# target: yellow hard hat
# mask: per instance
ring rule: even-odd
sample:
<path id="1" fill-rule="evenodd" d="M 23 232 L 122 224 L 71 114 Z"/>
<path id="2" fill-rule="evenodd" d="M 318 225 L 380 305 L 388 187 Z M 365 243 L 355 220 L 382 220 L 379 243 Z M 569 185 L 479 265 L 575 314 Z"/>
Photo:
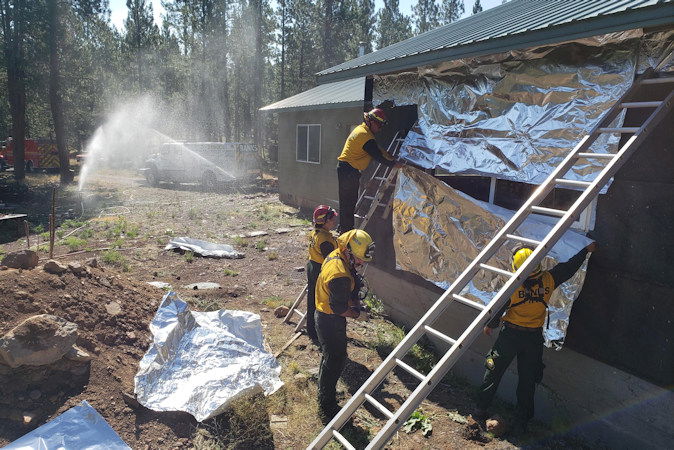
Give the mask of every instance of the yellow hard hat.
<path id="1" fill-rule="evenodd" d="M 339 236 L 338 241 L 341 248 L 348 248 L 352 252 L 354 256 L 364 261 L 368 262 L 372 261 L 374 254 L 374 243 L 370 235 L 362 229 L 353 229 Z"/>
<path id="2" fill-rule="evenodd" d="M 512 262 L 512 267 L 513 271 L 517 271 L 531 254 L 533 253 L 533 250 L 525 247 L 526 248 L 521 248 L 515 251 L 513 255 Z M 532 273 L 534 274 L 540 272 L 541 268 L 540 263 Z"/>

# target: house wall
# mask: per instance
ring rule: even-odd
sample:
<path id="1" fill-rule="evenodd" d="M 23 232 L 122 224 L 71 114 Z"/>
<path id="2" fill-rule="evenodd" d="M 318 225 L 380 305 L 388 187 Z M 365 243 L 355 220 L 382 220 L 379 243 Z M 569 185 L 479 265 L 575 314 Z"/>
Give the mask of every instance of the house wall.
<path id="1" fill-rule="evenodd" d="M 590 236 L 598 241 L 599 251 L 592 257 L 583 290 L 574 308 L 568 332 L 567 344 L 576 350 L 664 386 L 674 385 L 674 129 L 674 110 L 667 116 L 619 171 L 607 193 L 598 199 L 596 227 Z M 662 100 L 673 87 L 669 85 L 651 85 L 636 97 L 641 101 Z M 625 119 L 625 126 L 640 126 L 652 110 L 631 109 Z"/>
<path id="2" fill-rule="evenodd" d="M 282 202 L 303 208 L 312 210 L 317 204 L 327 204 L 336 208 L 338 204 L 338 190 L 336 170 L 337 158 L 352 127 L 362 122 L 362 108 L 358 107 L 283 112 L 279 112 L 279 155 L 279 195 Z M 296 146 L 297 124 L 321 124 L 321 139 L 320 164 L 296 161 Z"/>

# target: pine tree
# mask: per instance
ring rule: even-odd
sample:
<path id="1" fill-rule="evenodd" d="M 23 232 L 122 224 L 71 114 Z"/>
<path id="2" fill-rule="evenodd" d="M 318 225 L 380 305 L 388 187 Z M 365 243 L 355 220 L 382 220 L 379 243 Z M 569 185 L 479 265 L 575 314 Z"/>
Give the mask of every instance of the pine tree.
<path id="1" fill-rule="evenodd" d="M 440 24 L 445 25 L 457 21 L 463 15 L 464 11 L 464 4 L 463 0 L 442 0 L 442 5 L 441 5 L 439 14 L 440 18 Z"/>
<path id="2" fill-rule="evenodd" d="M 137 86 L 141 89 L 146 87 L 143 72 L 146 61 L 146 53 L 150 51 L 154 48 L 158 34 L 158 28 L 154 21 L 152 4 L 145 0 L 127 0 L 128 15 L 124 22 L 126 31 L 125 42 L 131 53 L 130 57 L 135 60 L 136 68 L 136 80 Z"/>
<path id="3" fill-rule="evenodd" d="M 384 7 L 380 9 L 377 15 L 377 48 L 379 49 L 388 46 L 406 39 L 412 36 L 411 19 L 400 12 L 399 7 L 399 0 L 384 0 Z"/>
<path id="4" fill-rule="evenodd" d="M 440 25 L 439 18 L 439 9 L 435 0 L 418 0 L 412 9 L 415 26 L 415 34 L 420 34 L 430 30 L 436 28 Z"/>
<path id="5" fill-rule="evenodd" d="M 480 2 L 480 0 L 475 0 L 472 11 L 472 14 L 476 14 L 484 10 Z"/>

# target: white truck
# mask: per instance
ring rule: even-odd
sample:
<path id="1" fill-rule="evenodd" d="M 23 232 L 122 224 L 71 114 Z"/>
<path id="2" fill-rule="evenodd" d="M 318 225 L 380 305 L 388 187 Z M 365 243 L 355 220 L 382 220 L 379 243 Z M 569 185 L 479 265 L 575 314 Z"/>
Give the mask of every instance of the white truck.
<path id="1" fill-rule="evenodd" d="M 256 148 L 253 144 L 245 143 L 211 142 L 172 142 L 159 145 L 157 152 L 153 154 L 146 160 L 144 168 L 140 169 L 150 185 L 157 186 L 162 182 L 181 183 L 201 183 L 205 190 L 212 191 L 223 185 L 242 180 L 248 180 L 255 177 L 259 172 L 259 167 Z"/>

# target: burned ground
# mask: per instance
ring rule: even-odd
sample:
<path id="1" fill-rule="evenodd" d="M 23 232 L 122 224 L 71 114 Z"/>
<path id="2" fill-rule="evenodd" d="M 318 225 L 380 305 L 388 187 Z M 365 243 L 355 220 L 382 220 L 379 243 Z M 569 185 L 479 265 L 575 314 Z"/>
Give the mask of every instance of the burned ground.
<path id="1" fill-rule="evenodd" d="M 98 175 L 82 193 L 69 189 L 58 192 L 56 258 L 63 263 L 97 258 L 98 267 L 91 267 L 85 276 L 48 274 L 40 269 L 0 271 L 0 332 L 4 333 L 27 317 L 43 313 L 55 314 L 79 325 L 78 344 L 94 357 L 90 363 L 63 361 L 47 366 L 12 369 L 0 365 L 0 383 L 5 391 L 0 398 L 0 445 L 5 444 L 86 399 L 132 448 L 304 448 L 322 427 L 317 415 L 316 374 L 321 354 L 306 336 L 299 337 L 280 357 L 284 387 L 269 397 L 257 396 L 236 401 L 225 414 L 201 424 L 185 413 L 157 413 L 136 405 L 126 394 L 133 392 L 133 377 L 150 340 L 148 325 L 164 292 L 146 283 L 152 281 L 166 281 L 196 310 L 239 309 L 261 314 L 266 342 L 273 351 L 279 350 L 292 334 L 292 328 L 273 316 L 274 307 L 290 304 L 303 288 L 306 239 L 309 222 L 299 211 L 279 203 L 273 180 L 224 192 L 205 193 L 192 186 L 150 188 L 132 173 Z M 509 448 L 523 444 L 522 440 L 498 440 L 470 422 L 472 387 L 450 374 L 420 407 L 419 421 L 431 421 L 432 433 L 425 438 L 421 431 L 399 432 L 390 444 L 391 448 Z M 337 389 L 343 402 L 354 393 L 405 333 L 380 315 L 367 322 L 352 322 L 349 327 L 349 361 Z M 43 175 L 30 175 L 28 189 L 3 187 L 5 193 L 9 192 L 16 212 L 28 212 L 34 227 L 30 245 L 38 248 L 42 264 L 47 258 L 45 218 L 48 213 L 51 179 Z M 173 236 L 187 236 L 232 245 L 246 256 L 240 260 L 217 260 L 162 249 Z M 382 426 L 378 412 L 361 409 L 344 433 L 359 448 Z M 399 406 L 416 384 L 403 373 L 393 372 L 376 397 L 391 408 Z M 556 438 L 553 430 L 537 425 L 527 443 L 547 448 L 578 447 L 582 443 Z M 416 346 L 408 357 L 410 363 L 425 373 L 437 357 L 427 348 Z M 195 282 L 216 282 L 221 288 L 201 291 L 183 287 Z M 25 238 L 0 245 L 0 253 L 26 247 Z M 26 413 L 35 418 L 26 426 L 21 423 Z M 245 237 L 256 230 L 267 234 Z"/>

